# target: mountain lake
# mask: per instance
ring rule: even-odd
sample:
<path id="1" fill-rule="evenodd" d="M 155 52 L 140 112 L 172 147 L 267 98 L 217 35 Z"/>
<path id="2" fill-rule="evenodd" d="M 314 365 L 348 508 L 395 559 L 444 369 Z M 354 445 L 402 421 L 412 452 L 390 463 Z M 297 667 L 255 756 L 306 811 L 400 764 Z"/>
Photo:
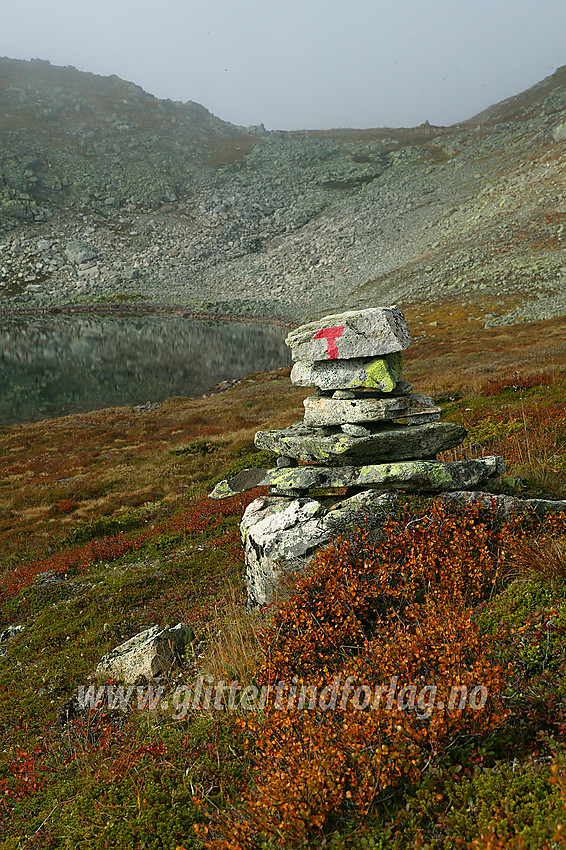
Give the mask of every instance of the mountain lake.
<path id="1" fill-rule="evenodd" d="M 173 396 L 196 397 L 205 394 L 221 382 L 243 377 L 253 372 L 276 369 L 290 364 L 290 353 L 284 342 L 288 330 L 282 326 L 239 321 L 206 321 L 165 314 L 139 315 L 125 314 L 109 315 L 81 314 L 0 317 L 0 426 L 110 407 L 159 402 Z"/>

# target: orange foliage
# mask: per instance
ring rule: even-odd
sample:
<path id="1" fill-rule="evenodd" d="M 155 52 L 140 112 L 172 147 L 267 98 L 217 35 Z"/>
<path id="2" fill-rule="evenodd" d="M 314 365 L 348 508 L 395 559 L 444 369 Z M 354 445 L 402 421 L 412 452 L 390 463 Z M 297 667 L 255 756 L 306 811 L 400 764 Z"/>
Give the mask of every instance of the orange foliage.
<path id="1" fill-rule="evenodd" d="M 276 615 L 263 636 L 264 661 L 256 679 L 261 686 L 283 682 L 277 701 L 267 703 L 264 718 L 257 713 L 240 721 L 253 754 L 255 788 L 247 793 L 230 818 L 220 822 L 220 834 L 207 827 L 209 849 L 254 848 L 261 836 L 269 837 L 275 846 L 298 846 L 336 824 L 343 814 L 365 816 L 382 790 L 416 780 L 435 761 L 464 738 L 482 734 L 501 725 L 507 714 L 500 698 L 511 671 L 494 661 L 494 639 L 482 635 L 474 621 L 473 608 L 492 593 L 506 566 L 506 551 L 519 527 L 515 521 L 497 525 L 492 514 L 482 515 L 477 506 L 453 515 L 436 503 L 425 516 L 411 520 L 409 514 L 387 521 L 375 540 L 366 528 L 318 554 L 313 571 L 298 581 L 296 594 Z M 303 705 L 296 703 L 303 685 L 330 693 L 337 676 L 340 682 L 335 709 L 305 698 Z M 451 700 L 452 688 L 486 689 L 483 707 Z M 435 689 L 434 708 L 410 696 L 426 687 Z M 387 687 L 395 676 L 405 696 L 388 699 Z M 380 698 L 375 698 L 377 685 L 383 685 Z M 366 707 L 366 687 L 372 698 Z M 350 692 L 341 688 L 349 680 Z"/>

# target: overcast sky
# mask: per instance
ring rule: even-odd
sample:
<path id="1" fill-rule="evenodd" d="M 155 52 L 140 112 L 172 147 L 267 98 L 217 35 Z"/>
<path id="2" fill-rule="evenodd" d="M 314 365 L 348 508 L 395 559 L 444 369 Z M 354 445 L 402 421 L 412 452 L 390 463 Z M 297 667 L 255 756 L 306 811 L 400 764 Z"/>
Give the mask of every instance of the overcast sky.
<path id="1" fill-rule="evenodd" d="M 93 4 L 74 0 L 0 0 L 0 55 L 23 59 L 41 58 L 101 74 L 114 74 L 136 83 L 158 97 L 200 102 L 221 118 L 243 125 L 264 123 L 268 129 L 397 126 L 413 126 L 428 120 L 434 124 L 450 124 L 469 117 L 491 104 L 527 88 L 566 63 L 566 0 L 341 0 L 97 0 Z"/>

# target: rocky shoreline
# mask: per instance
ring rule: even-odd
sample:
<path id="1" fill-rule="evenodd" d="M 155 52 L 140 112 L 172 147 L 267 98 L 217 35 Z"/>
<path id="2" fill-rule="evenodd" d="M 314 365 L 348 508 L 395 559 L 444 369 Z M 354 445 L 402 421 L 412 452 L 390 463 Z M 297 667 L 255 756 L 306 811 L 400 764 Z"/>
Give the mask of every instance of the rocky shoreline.
<path id="1" fill-rule="evenodd" d="M 125 305 L 121 302 L 112 304 L 71 304 L 47 307 L 22 307 L 0 308 L 0 317 L 52 315 L 72 315 L 76 314 L 113 315 L 119 314 L 142 315 L 167 314 L 200 321 L 235 322 L 245 321 L 249 323 L 272 325 L 291 328 L 296 327 L 298 323 L 294 321 L 281 319 L 272 315 L 262 315 L 233 312 L 221 312 L 223 305 L 219 305 L 217 309 L 198 310 L 188 311 L 183 306 L 171 306 L 155 304 L 141 304 Z"/>

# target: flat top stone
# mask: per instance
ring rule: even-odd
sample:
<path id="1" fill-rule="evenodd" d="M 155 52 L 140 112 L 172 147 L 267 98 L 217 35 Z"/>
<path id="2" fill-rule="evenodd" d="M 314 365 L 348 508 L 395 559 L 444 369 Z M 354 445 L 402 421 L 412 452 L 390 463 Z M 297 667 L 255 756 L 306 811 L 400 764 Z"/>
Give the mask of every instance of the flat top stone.
<path id="1" fill-rule="evenodd" d="M 353 486 L 377 486 L 403 489 L 411 491 L 448 490 L 459 490 L 465 487 L 474 487 L 492 477 L 503 474 L 505 468 L 504 459 L 496 455 L 483 458 L 451 462 L 412 460 L 398 461 L 393 463 L 335 467 L 305 466 L 285 470 L 273 469 L 267 471 L 264 483 L 292 489 L 305 490 L 312 488 L 331 488 Z"/>
<path id="2" fill-rule="evenodd" d="M 340 314 L 332 314 L 301 326 L 287 334 L 286 343 L 291 349 L 292 356 L 295 361 L 318 361 L 380 356 L 402 351 L 409 347 L 411 339 L 402 311 L 395 306 L 391 306 L 344 312 Z"/>
<path id="3" fill-rule="evenodd" d="M 356 486 L 401 489 L 411 491 L 448 491 L 476 487 L 490 478 L 503 475 L 505 468 L 504 459 L 496 455 L 482 458 L 450 462 L 415 460 L 407 460 L 388 463 L 353 466 L 330 466 L 310 465 L 284 469 L 264 469 L 260 486 L 274 486 L 294 493 L 315 488 L 329 489 Z M 250 488 L 239 475 L 217 486 L 210 498 L 224 498 Z"/>

